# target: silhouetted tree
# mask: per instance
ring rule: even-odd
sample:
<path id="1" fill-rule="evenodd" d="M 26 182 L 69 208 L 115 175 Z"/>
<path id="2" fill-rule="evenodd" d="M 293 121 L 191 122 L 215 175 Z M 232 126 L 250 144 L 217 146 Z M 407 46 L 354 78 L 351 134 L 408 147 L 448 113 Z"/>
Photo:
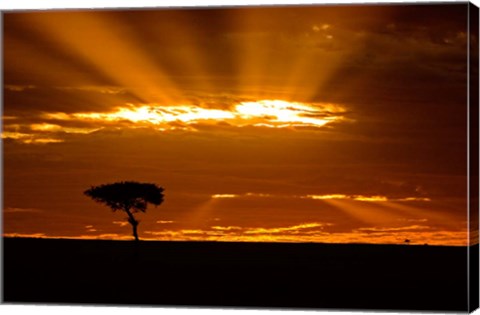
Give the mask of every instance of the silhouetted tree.
<path id="1" fill-rule="evenodd" d="M 127 221 L 132 225 L 135 241 L 139 241 L 137 230 L 137 228 L 139 221 L 135 219 L 133 213 L 141 212 L 145 212 L 147 208 L 147 204 L 150 203 L 156 206 L 160 205 L 163 201 L 164 196 L 163 193 L 164 189 L 155 184 L 145 183 L 140 183 L 132 181 L 126 181 L 124 182 L 119 182 L 97 186 L 93 186 L 84 192 L 84 194 L 90 197 L 95 201 L 109 206 L 114 212 L 118 210 L 125 211 L 128 216 Z"/>

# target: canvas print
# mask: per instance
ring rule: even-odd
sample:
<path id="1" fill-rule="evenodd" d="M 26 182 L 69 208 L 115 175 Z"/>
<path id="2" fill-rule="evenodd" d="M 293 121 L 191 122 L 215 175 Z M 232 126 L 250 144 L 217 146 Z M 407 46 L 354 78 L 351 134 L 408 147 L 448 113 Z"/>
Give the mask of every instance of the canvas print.
<path id="1" fill-rule="evenodd" d="M 3 301 L 10 303 L 197 306 L 369 310 L 473 311 L 478 305 L 478 8 L 467 2 L 456 3 L 351 5 L 301 5 L 279 6 L 3 11 L 3 97 L 2 128 L 3 162 Z"/>

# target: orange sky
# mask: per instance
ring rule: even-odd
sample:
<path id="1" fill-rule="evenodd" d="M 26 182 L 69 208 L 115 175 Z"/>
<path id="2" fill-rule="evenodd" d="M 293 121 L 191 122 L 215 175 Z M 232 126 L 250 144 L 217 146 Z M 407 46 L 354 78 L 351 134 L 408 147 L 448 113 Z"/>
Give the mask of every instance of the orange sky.
<path id="1" fill-rule="evenodd" d="M 4 174 L 4 235 L 87 238 L 131 239 L 131 231 L 124 216 L 86 198 L 81 192 L 93 185 L 128 180 L 155 183 L 165 188 L 165 203 L 140 215 L 139 235 L 142 239 L 248 241 L 403 243 L 406 238 L 415 244 L 467 245 L 467 137 L 466 60 L 468 32 L 466 4 L 445 5 L 337 6 L 202 9 L 174 10 L 13 12 L 4 14 L 4 95 L 3 118 Z M 472 34 L 470 40 L 478 44 L 478 37 Z"/>

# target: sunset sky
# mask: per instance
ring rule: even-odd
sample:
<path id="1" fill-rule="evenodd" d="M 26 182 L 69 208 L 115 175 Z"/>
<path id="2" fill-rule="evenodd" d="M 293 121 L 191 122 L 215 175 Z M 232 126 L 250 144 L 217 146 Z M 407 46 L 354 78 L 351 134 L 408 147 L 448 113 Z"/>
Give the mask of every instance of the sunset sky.
<path id="1" fill-rule="evenodd" d="M 170 10 L 13 12 L 4 14 L 3 191 L 3 235 L 105 239 L 132 239 L 125 213 L 113 212 L 82 194 L 92 185 L 128 180 L 155 183 L 165 188 L 165 203 L 138 216 L 140 239 L 244 241 L 397 243 L 467 245 L 467 4 L 442 5 L 318 6 Z M 469 37 L 478 47 L 478 37 Z"/>

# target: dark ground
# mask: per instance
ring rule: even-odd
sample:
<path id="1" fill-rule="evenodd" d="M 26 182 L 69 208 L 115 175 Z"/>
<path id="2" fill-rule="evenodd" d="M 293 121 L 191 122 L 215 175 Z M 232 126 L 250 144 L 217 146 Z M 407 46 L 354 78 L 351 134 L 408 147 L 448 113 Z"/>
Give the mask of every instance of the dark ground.
<path id="1" fill-rule="evenodd" d="M 222 306 L 250 307 L 321 308 L 347 309 L 467 311 L 467 247 L 395 245 L 367 245 L 194 242 L 140 242 L 137 247 L 133 242 L 118 241 L 64 240 L 3 238 L 4 284 L 4 302 L 116 304 Z"/>

